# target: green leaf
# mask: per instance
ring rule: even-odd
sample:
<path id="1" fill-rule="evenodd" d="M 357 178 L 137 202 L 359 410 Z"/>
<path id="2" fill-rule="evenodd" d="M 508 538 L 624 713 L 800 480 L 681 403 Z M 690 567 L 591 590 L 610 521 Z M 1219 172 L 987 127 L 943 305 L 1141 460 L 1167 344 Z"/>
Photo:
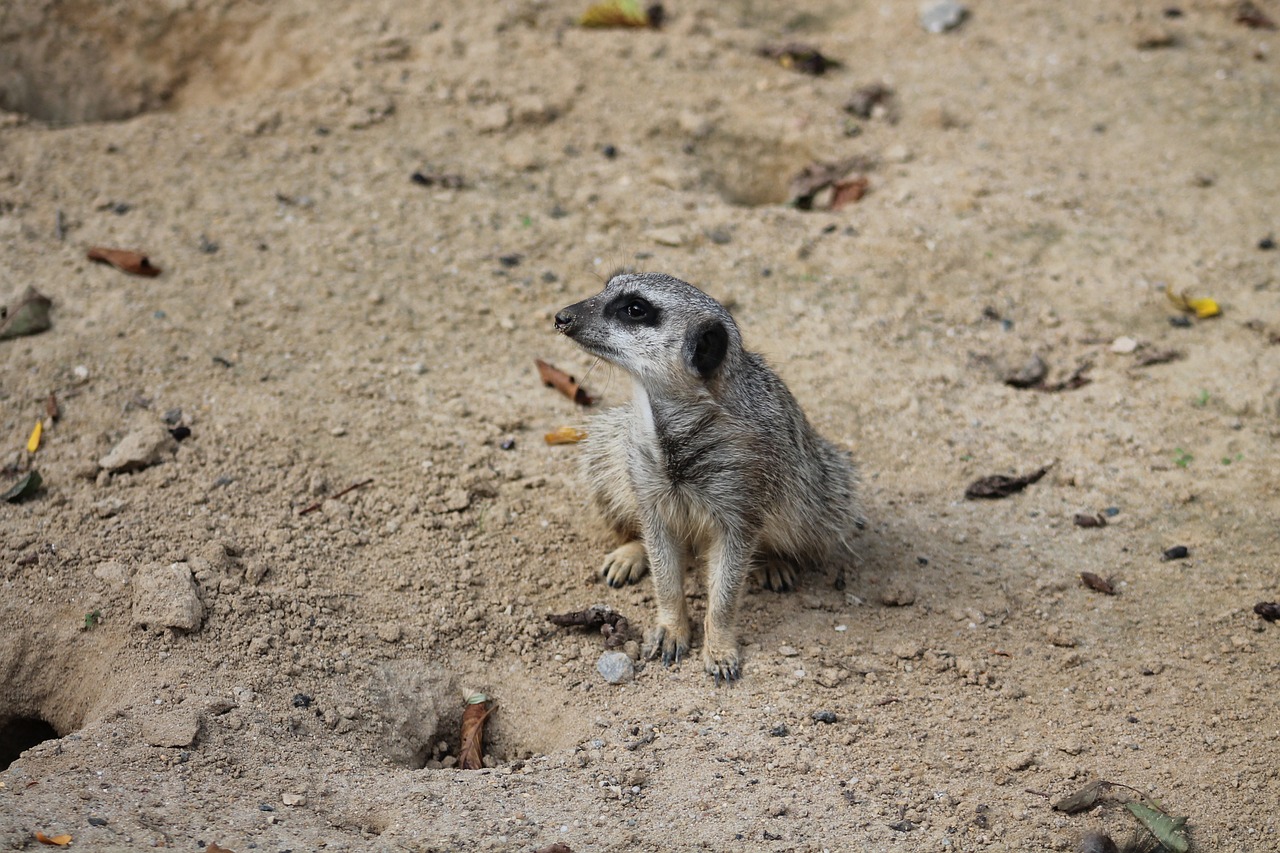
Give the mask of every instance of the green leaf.
<path id="1" fill-rule="evenodd" d="M 1184 830 L 1188 818 L 1184 817 L 1174 818 L 1165 813 L 1136 802 L 1130 802 L 1125 805 L 1156 838 L 1163 847 L 1176 853 L 1187 853 L 1190 846 Z"/>
<path id="2" fill-rule="evenodd" d="M 24 293 L 10 305 L 0 307 L 0 340 L 39 333 L 51 327 L 50 314 L 51 300 L 39 293 L 32 287 L 28 286 Z"/>
<path id="3" fill-rule="evenodd" d="M 42 478 L 38 471 L 33 470 L 0 495 L 0 500 L 16 503 L 34 494 L 42 484 Z"/>

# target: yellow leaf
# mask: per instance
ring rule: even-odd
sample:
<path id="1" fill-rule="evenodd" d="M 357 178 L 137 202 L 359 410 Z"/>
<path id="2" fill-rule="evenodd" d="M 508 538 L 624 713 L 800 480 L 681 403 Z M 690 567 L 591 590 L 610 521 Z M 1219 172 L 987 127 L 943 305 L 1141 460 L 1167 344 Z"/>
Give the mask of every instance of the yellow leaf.
<path id="1" fill-rule="evenodd" d="M 563 426 L 553 431 L 545 434 L 544 439 L 548 445 L 554 445 L 571 444 L 579 442 L 586 438 L 587 433 L 583 430 L 568 426 Z"/>
<path id="2" fill-rule="evenodd" d="M 584 27 L 600 28 L 615 27 L 645 27 L 649 24 L 648 16 L 637 0 L 609 0 L 609 2 L 598 3 L 589 7 L 580 18 L 579 24 Z"/>
<path id="3" fill-rule="evenodd" d="M 1214 299 L 1208 297 L 1192 298 L 1185 290 L 1180 294 L 1175 293 L 1171 290 L 1166 290 L 1166 294 L 1170 301 L 1179 309 L 1188 313 L 1193 313 L 1200 319 L 1216 316 L 1221 313 L 1221 309 Z"/>
<path id="4" fill-rule="evenodd" d="M 35 453 L 39 448 L 42 435 L 43 425 L 42 421 L 38 420 L 35 425 L 27 443 L 27 448 L 28 452 Z"/>
<path id="5" fill-rule="evenodd" d="M 1219 315 L 1221 310 L 1216 301 L 1208 297 L 1201 298 L 1187 298 L 1186 301 L 1188 305 L 1198 318 L 1202 319 Z"/>
<path id="6" fill-rule="evenodd" d="M 67 846 L 72 840 L 71 834 L 63 834 L 51 837 L 46 835 L 38 830 L 35 834 L 35 838 L 38 842 L 49 845 L 60 846 Z"/>

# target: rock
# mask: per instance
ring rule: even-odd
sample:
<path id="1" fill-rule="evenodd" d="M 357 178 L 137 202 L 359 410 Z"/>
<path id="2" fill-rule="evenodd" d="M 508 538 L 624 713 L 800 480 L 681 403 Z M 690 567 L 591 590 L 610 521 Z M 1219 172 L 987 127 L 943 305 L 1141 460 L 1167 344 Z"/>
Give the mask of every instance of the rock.
<path id="1" fill-rule="evenodd" d="M 188 563 L 179 562 L 168 565 L 154 564 L 142 567 L 134 577 L 134 588 L 132 606 L 132 617 L 134 624 L 157 628 L 167 627 L 187 631 L 198 630 L 206 614 Z"/>
<path id="2" fill-rule="evenodd" d="M 920 12 L 920 24 L 928 32 L 937 34 L 946 32 L 959 26 L 967 17 L 969 13 L 967 7 L 953 0 L 943 0 L 943 2 L 927 2 L 922 5 Z"/>
<path id="3" fill-rule="evenodd" d="M 778 648 L 778 654 L 784 657 L 795 657 L 800 654 L 799 650 L 789 645 L 783 645 Z"/>
<path id="4" fill-rule="evenodd" d="M 1119 354 L 1126 354 L 1134 352 L 1138 346 L 1137 340 L 1131 337 L 1126 336 L 1122 336 L 1114 339 L 1110 347 L 1111 352 Z"/>
<path id="5" fill-rule="evenodd" d="M 896 586 L 892 586 L 882 591 L 880 597 L 880 601 L 884 606 L 899 607 L 903 607 L 913 605 L 916 599 L 916 595 L 914 590 L 908 588 Z"/>
<path id="6" fill-rule="evenodd" d="M 649 238 L 659 245 L 674 247 L 678 247 L 684 244 L 686 237 L 682 228 L 672 226 L 663 228 L 652 229 L 648 234 Z"/>
<path id="7" fill-rule="evenodd" d="M 834 724 L 838 721 L 838 717 L 835 712 L 828 710 L 821 710 L 813 713 L 812 717 L 815 722 L 826 724 Z"/>
<path id="8" fill-rule="evenodd" d="M 282 794 L 281 799 L 283 804 L 287 806 L 305 806 L 307 803 L 307 797 L 303 794 L 287 792 Z"/>
<path id="9" fill-rule="evenodd" d="M 184 747 L 192 745 L 199 734 L 200 718 L 196 711 L 183 708 L 173 710 L 145 720 L 142 724 L 141 731 L 143 739 L 150 745 L 158 747 Z"/>
<path id="10" fill-rule="evenodd" d="M 130 575 L 128 568 L 123 564 L 117 561 L 107 561 L 98 565 L 94 570 L 94 576 L 112 585 L 122 585 L 128 582 Z"/>
<path id="11" fill-rule="evenodd" d="M 104 470 L 117 473 L 122 472 L 136 471 L 161 462 L 176 450 L 177 444 L 168 430 L 162 424 L 155 423 L 142 426 L 129 433 L 105 456 L 99 460 L 99 467 Z"/>
<path id="12" fill-rule="evenodd" d="M 369 690 L 377 716 L 382 719 L 383 749 L 394 762 L 405 767 L 420 767 L 424 756 L 439 739 L 438 730 L 442 716 L 455 711 L 458 704 L 454 677 L 444 670 L 414 661 L 391 662 L 377 668 L 371 673 Z M 330 728 L 336 727 L 341 719 L 335 710 Z"/>
<path id="13" fill-rule="evenodd" d="M 471 114 L 470 123 L 475 130 L 480 133 L 494 133 L 505 129 L 511 122 L 511 109 L 506 103 L 496 103 L 480 109 Z"/>
<path id="14" fill-rule="evenodd" d="M 611 651 L 603 653 L 597 663 L 596 669 L 609 684 L 623 684 L 633 680 L 635 674 L 634 665 L 630 657 L 622 652 Z"/>
<path id="15" fill-rule="evenodd" d="M 1006 768 L 1012 771 L 1020 771 L 1028 769 L 1036 763 L 1036 758 L 1034 752 L 1030 751 L 1025 751 L 1008 756 L 1005 763 Z"/>
<path id="16" fill-rule="evenodd" d="M 397 624 L 389 623 L 384 623 L 377 626 L 376 633 L 380 640 L 389 644 L 398 642 L 401 639 L 402 633 L 401 627 Z"/>

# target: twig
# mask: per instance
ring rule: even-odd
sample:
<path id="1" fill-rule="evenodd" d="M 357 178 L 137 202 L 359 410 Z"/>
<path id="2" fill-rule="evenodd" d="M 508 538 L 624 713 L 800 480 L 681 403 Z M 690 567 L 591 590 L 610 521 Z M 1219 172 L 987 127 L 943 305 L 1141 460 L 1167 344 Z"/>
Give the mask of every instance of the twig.
<path id="1" fill-rule="evenodd" d="M 353 491 L 373 483 L 373 477 L 362 481 L 358 482 L 342 490 L 327 498 L 324 498 L 306 507 L 299 512 L 300 516 L 316 511 L 321 508 L 325 500 L 339 498 Z"/>

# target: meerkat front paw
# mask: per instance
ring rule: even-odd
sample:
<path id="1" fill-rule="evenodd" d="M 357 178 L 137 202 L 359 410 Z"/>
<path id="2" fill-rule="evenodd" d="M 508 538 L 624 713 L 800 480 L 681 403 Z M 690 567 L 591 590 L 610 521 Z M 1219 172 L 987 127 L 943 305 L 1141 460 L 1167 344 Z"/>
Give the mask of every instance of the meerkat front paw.
<path id="1" fill-rule="evenodd" d="M 766 588 L 775 592 L 791 592 L 797 587 L 797 573 L 795 567 L 790 562 L 780 559 L 770 559 L 755 569 L 753 573 L 756 577 Z"/>
<path id="2" fill-rule="evenodd" d="M 740 678 L 741 672 L 738 652 L 736 648 L 715 649 L 709 643 L 704 646 L 703 652 L 704 666 L 708 674 L 712 676 L 717 686 L 724 684 L 729 684 Z"/>
<path id="3" fill-rule="evenodd" d="M 633 540 L 619 547 L 607 555 L 601 568 L 601 575 L 609 586 L 619 588 L 627 584 L 634 584 L 640 581 L 648 571 L 648 560 L 642 541 Z"/>
<path id="4" fill-rule="evenodd" d="M 686 625 L 682 630 L 672 626 L 659 625 L 646 632 L 642 652 L 647 659 L 655 660 L 660 657 L 665 667 L 677 662 L 688 653 L 691 636 L 690 628 Z"/>

